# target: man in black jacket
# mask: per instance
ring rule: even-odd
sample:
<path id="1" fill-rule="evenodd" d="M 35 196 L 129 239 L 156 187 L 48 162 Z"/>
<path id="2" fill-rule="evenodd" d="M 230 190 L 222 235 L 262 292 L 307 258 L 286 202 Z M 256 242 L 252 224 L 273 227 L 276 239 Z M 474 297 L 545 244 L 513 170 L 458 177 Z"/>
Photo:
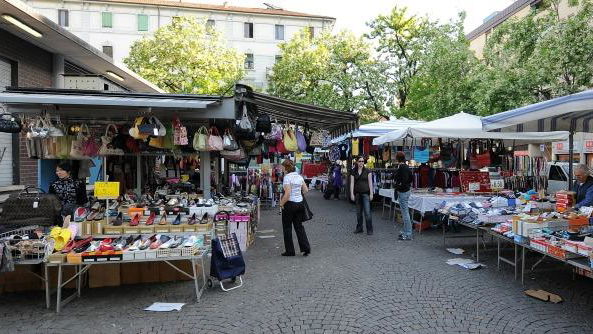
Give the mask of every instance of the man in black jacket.
<path id="1" fill-rule="evenodd" d="M 403 229 L 400 233 L 398 240 L 412 240 L 413 233 L 411 220 L 409 212 L 408 203 L 411 192 L 412 174 L 406 162 L 405 155 L 403 152 L 397 152 L 396 156 L 396 160 L 398 164 L 394 177 L 395 186 L 395 190 L 398 194 L 398 200 L 400 205 L 403 224 Z"/>

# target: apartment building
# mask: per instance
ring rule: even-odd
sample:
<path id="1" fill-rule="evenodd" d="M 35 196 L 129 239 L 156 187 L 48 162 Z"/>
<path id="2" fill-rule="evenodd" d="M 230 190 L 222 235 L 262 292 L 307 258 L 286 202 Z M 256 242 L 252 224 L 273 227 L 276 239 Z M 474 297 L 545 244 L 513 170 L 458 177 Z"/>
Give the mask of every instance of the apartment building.
<path id="1" fill-rule="evenodd" d="M 245 67 L 247 71 L 244 83 L 260 89 L 265 89 L 267 85 L 267 78 L 273 65 L 281 56 L 278 45 L 287 40 L 302 29 L 308 29 L 313 36 L 325 29 L 332 29 L 335 22 L 335 18 L 289 11 L 269 5 L 265 8 L 249 8 L 225 5 L 201 4 L 188 1 L 145 0 L 28 0 L 27 3 L 52 20 L 113 58 L 115 62 L 121 62 L 128 54 L 131 46 L 135 41 L 153 33 L 157 29 L 170 23 L 177 16 L 192 16 L 203 19 L 221 33 L 229 45 L 245 55 Z"/>
<path id="2" fill-rule="evenodd" d="M 529 15 L 532 11 L 540 8 L 546 0 L 517 0 L 509 6 L 496 14 L 488 16 L 482 25 L 470 32 L 467 36 L 470 42 L 470 48 L 480 59 L 483 55 L 483 51 L 489 36 L 496 27 L 508 20 L 514 18 L 521 18 Z M 575 13 L 579 8 L 569 6 L 569 0 L 561 0 L 559 6 L 559 14 L 561 18 L 569 16 Z"/>

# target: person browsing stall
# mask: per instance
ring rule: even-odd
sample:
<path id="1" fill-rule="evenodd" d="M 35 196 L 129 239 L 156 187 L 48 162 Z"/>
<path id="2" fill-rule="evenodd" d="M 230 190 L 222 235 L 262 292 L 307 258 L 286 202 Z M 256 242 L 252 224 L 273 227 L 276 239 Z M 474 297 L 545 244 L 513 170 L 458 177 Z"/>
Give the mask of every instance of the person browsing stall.
<path id="1" fill-rule="evenodd" d="M 397 168 L 394 177 L 395 187 L 395 191 L 397 191 L 398 199 L 400 205 L 403 224 L 403 228 L 398 238 L 400 240 L 412 240 L 413 231 L 408 204 L 411 192 L 412 174 L 407 164 L 404 152 L 397 152 L 396 154 Z"/>
<path id="2" fill-rule="evenodd" d="M 574 182 L 573 189 L 576 193 L 576 202 L 575 209 L 585 206 L 593 206 L 593 177 L 590 176 L 590 172 L 588 167 L 584 164 L 578 164 L 575 169 L 575 175 L 576 181 Z"/>
<path id="3" fill-rule="evenodd" d="M 305 213 L 305 207 L 303 201 L 303 195 L 308 192 L 308 188 L 302 176 L 297 173 L 293 161 L 286 159 L 282 164 L 286 174 L 283 180 L 283 188 L 284 192 L 279 204 L 282 210 L 282 224 L 285 248 L 285 252 L 280 255 L 285 256 L 295 256 L 295 250 L 293 242 L 292 231 L 293 226 L 296 233 L 300 251 L 305 256 L 309 256 L 311 249 L 303 224 Z"/>
<path id="4" fill-rule="evenodd" d="M 56 174 L 58 179 L 49 186 L 49 193 L 57 196 L 62 205 L 61 215 L 65 217 L 72 214 L 76 208 L 88 202 L 85 183 L 80 180 L 73 179 L 71 175 L 72 169 L 72 165 L 66 162 L 60 162 L 56 168 Z"/>
<path id="5" fill-rule="evenodd" d="M 367 235 L 372 235 L 373 231 L 371 211 L 370 203 L 373 199 L 373 191 L 372 174 L 365 166 L 365 158 L 361 156 L 356 159 L 356 165 L 351 173 L 350 180 L 350 196 L 352 201 L 356 202 L 357 208 L 357 225 L 354 233 L 363 233 L 363 211 L 366 224 Z"/>

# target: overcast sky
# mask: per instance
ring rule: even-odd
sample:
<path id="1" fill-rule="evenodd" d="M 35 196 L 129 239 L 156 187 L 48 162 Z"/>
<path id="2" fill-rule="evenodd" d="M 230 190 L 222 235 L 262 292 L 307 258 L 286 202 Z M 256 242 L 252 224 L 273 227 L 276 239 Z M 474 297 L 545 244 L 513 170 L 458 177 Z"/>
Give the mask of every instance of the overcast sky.
<path id="1" fill-rule="evenodd" d="M 367 31 L 365 23 L 371 20 L 378 15 L 388 13 L 395 5 L 408 7 L 411 12 L 428 16 L 433 19 L 445 22 L 456 17 L 458 12 L 466 11 L 467 15 L 465 27 L 466 33 L 476 28 L 482 23 L 483 19 L 495 11 L 501 11 L 515 1 L 509 0 L 232 0 L 228 4 L 249 7 L 263 7 L 264 2 L 269 3 L 290 10 L 335 17 L 336 21 L 335 31 L 343 29 L 349 29 L 358 35 Z M 204 2 L 221 4 L 223 0 L 204 0 L 195 2 Z"/>

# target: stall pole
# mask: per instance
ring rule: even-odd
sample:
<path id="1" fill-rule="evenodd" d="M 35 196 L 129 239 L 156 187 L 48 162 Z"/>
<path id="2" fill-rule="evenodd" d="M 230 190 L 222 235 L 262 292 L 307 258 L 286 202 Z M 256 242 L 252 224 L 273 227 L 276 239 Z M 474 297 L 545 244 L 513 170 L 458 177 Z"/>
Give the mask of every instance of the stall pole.
<path id="1" fill-rule="evenodd" d="M 568 182 L 569 180 L 568 188 L 569 190 L 573 190 L 573 166 L 574 160 L 573 156 L 574 146 L 574 139 L 575 123 L 576 123 L 575 119 L 572 119 L 571 122 L 570 126 L 569 141 L 569 169 Z"/>
<path id="2" fill-rule="evenodd" d="M 103 181 L 106 182 L 108 181 L 107 170 L 107 156 L 103 156 L 102 159 L 102 165 L 103 177 Z M 109 199 L 107 199 L 106 202 L 106 209 L 105 216 L 107 224 L 109 224 L 109 221 L 110 217 L 108 213 L 109 213 L 109 205 L 110 207 Z"/>
<path id="3" fill-rule="evenodd" d="M 210 152 L 200 152 L 200 184 L 203 191 L 203 195 L 204 199 L 211 199 L 211 189 L 210 191 L 211 183 L 210 177 L 211 175 L 211 161 Z"/>
<path id="4" fill-rule="evenodd" d="M 136 159 L 136 192 L 140 198 L 142 195 L 142 184 L 141 186 L 142 178 L 142 171 L 141 156 L 137 154 Z"/>

